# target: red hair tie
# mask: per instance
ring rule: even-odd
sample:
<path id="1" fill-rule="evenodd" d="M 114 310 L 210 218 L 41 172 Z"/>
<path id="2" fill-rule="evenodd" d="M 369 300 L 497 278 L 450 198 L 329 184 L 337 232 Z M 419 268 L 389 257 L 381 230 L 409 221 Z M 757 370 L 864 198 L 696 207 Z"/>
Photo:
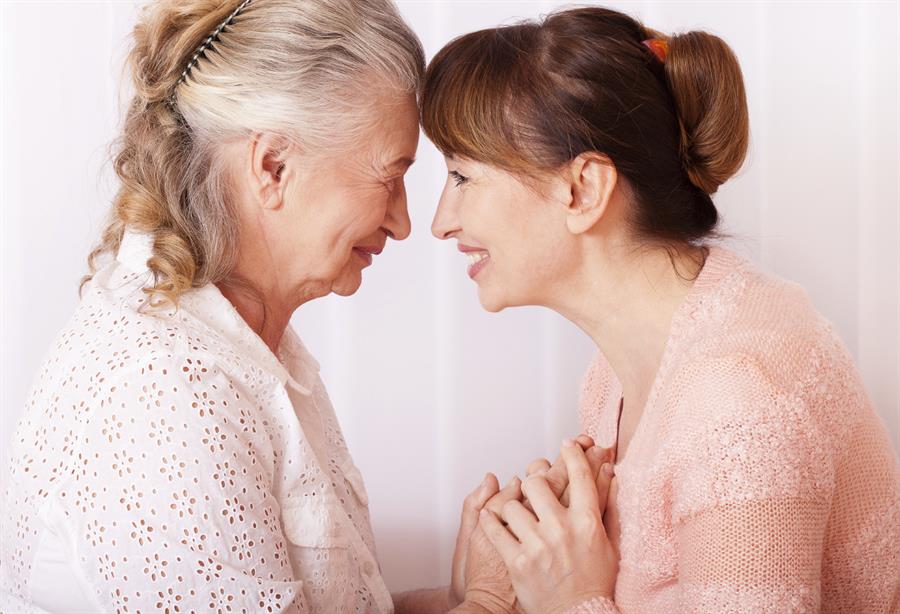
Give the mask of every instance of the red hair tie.
<path id="1" fill-rule="evenodd" d="M 642 43 L 652 51 L 661 62 L 665 63 L 669 48 L 668 41 L 664 39 L 653 38 L 642 41 Z"/>

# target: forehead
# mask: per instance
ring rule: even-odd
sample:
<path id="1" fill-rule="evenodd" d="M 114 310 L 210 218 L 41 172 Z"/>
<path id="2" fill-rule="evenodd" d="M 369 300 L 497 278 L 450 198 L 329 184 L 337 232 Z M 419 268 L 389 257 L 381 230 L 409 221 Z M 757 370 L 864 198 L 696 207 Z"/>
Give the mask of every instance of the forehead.
<path id="1" fill-rule="evenodd" d="M 395 93 L 391 96 L 376 93 L 363 103 L 360 130 L 355 136 L 348 149 L 333 152 L 334 161 L 348 168 L 355 168 L 357 172 L 382 178 L 385 174 L 402 173 L 414 161 L 419 138 L 418 111 L 415 96 L 411 94 Z"/>
<path id="2" fill-rule="evenodd" d="M 418 142 L 419 124 L 418 109 L 414 95 L 410 94 L 404 94 L 399 96 L 387 97 L 382 97 L 373 102 L 370 109 L 370 128 L 367 132 L 369 138 L 382 142 L 387 146 L 400 150 L 412 148 L 414 150 Z M 398 156 L 404 152 L 398 151 Z"/>

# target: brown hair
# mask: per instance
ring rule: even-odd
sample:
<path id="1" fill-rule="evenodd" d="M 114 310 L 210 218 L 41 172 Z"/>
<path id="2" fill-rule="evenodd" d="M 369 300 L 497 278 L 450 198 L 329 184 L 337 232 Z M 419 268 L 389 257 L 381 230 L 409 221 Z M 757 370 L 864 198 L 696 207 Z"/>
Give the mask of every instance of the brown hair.
<path id="1" fill-rule="evenodd" d="M 749 120 L 742 75 L 736 56 L 723 40 L 707 32 L 693 32 L 667 37 L 614 10 L 594 7 L 555 11 L 539 22 L 531 21 L 470 33 L 450 41 L 434 58 L 426 71 L 421 117 L 424 131 L 444 154 L 462 156 L 526 176 L 554 172 L 583 152 L 594 151 L 606 155 L 630 184 L 635 203 L 630 222 L 640 236 L 669 241 L 692 243 L 713 234 L 719 217 L 710 195 L 741 167 L 749 144 Z M 641 41 L 662 37 L 669 45 L 664 63 Z"/>

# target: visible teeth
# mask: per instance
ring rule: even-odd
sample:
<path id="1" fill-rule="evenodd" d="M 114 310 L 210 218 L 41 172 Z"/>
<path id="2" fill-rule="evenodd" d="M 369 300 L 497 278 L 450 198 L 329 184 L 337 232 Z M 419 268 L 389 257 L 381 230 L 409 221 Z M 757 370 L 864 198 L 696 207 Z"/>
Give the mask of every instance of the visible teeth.
<path id="1" fill-rule="evenodd" d="M 468 252 L 467 255 L 470 265 L 474 265 L 490 256 L 485 252 Z"/>

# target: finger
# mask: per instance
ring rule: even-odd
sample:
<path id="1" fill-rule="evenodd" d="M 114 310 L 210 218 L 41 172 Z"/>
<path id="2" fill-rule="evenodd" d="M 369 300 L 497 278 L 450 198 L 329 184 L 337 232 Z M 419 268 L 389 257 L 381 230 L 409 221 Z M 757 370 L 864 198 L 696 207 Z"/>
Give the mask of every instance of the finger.
<path id="1" fill-rule="evenodd" d="M 598 499 L 597 483 L 593 475 L 587 458 L 583 450 L 573 440 L 565 440 L 561 452 L 564 460 L 570 483 L 570 504 L 569 509 L 576 510 L 596 510 L 599 504 Z"/>
<path id="2" fill-rule="evenodd" d="M 517 540 L 492 512 L 485 508 L 480 513 L 479 523 L 488 539 L 493 545 L 508 568 L 512 566 L 512 563 L 518 555 L 521 546 Z"/>
<path id="3" fill-rule="evenodd" d="M 559 456 L 550 468 L 544 475 L 555 495 L 565 506 L 569 505 L 570 496 L 568 492 L 569 484 L 569 479 L 562 456 Z M 581 442 L 577 439 L 575 440 L 581 444 L 589 442 L 593 445 L 587 449 L 589 450 L 596 449 L 599 451 L 594 454 L 601 454 L 612 460 L 613 448 L 603 448 L 592 444 L 594 440 L 585 435 L 580 435 Z M 600 461 L 597 465 L 594 475 L 599 471 Z"/>
<path id="4" fill-rule="evenodd" d="M 487 473 L 479 486 L 466 497 L 462 507 L 459 532 L 457 538 L 457 549 L 463 551 L 473 530 L 477 526 L 478 514 L 490 498 L 497 494 L 499 487 L 497 479 L 492 473 Z"/>
<path id="5" fill-rule="evenodd" d="M 551 467 L 550 462 L 546 459 L 538 459 L 531 462 L 526 468 L 525 474 L 528 476 L 538 472 L 545 471 Z"/>
<path id="6" fill-rule="evenodd" d="M 461 526 L 468 525 L 474 526 L 478 520 L 478 513 L 488 500 L 499 492 L 499 484 L 495 475 L 491 473 L 487 473 L 477 488 L 467 495 L 464 501 L 461 516 Z"/>
<path id="7" fill-rule="evenodd" d="M 554 463 L 543 475 L 555 497 L 560 498 L 567 488 L 569 480 L 562 457 L 558 457 Z"/>
<path id="8" fill-rule="evenodd" d="M 499 486 L 496 476 L 488 472 L 479 486 L 466 497 L 463 504 L 461 513 L 460 526 L 457 536 L 452 565 L 451 584 L 452 597 L 457 601 L 461 601 L 464 595 L 465 579 L 465 569 L 467 560 L 469 541 L 478 523 L 479 512 L 490 498 L 499 491 Z"/>
<path id="9" fill-rule="evenodd" d="M 598 475 L 603 463 L 614 463 L 614 449 L 611 447 L 594 446 L 594 447 L 586 451 L 591 467 L 595 475 Z"/>
<path id="10" fill-rule="evenodd" d="M 585 434 L 579 434 L 574 440 L 583 448 L 581 449 L 587 450 L 595 445 L 594 439 Z"/>
<path id="11" fill-rule="evenodd" d="M 612 462 L 612 457 L 613 453 L 612 448 L 603 448 L 599 446 L 593 446 L 585 451 L 591 470 L 591 474 L 594 479 L 598 477 L 601 467 L 604 462 Z M 569 484 L 559 498 L 560 502 L 563 506 L 568 507 L 570 503 L 570 492 L 571 488 Z"/>
<path id="12" fill-rule="evenodd" d="M 529 512 L 534 513 L 534 511 L 533 507 L 527 497 L 523 495 L 523 497 L 521 501 L 522 504 Z"/>
<path id="13" fill-rule="evenodd" d="M 471 533 L 477 525 L 478 519 L 478 514 L 490 498 L 497 494 L 499 487 L 496 476 L 488 472 L 480 485 L 465 498 L 462 508 L 460 522 L 460 528 L 457 540 L 457 547 L 466 544 Z"/>
<path id="14" fill-rule="evenodd" d="M 558 516 L 564 509 L 551 489 L 549 484 L 544 477 L 535 475 L 527 477 L 522 487 L 523 493 L 531 504 L 535 514 L 539 520 L 543 521 Z"/>
<path id="15" fill-rule="evenodd" d="M 501 518 L 507 525 L 508 530 L 516 537 L 518 541 L 524 543 L 528 540 L 534 540 L 537 536 L 537 527 L 538 519 L 517 500 L 513 500 L 506 503 L 503 508 Z"/>
<path id="16" fill-rule="evenodd" d="M 487 473 L 478 492 L 475 504 L 479 511 L 486 504 L 488 500 L 499 492 L 500 488 L 498 478 L 492 473 Z"/>
<path id="17" fill-rule="evenodd" d="M 601 514 L 605 511 L 608 501 L 612 480 L 615 474 L 614 468 L 612 464 L 607 462 L 603 464 L 596 480 L 596 488 L 598 495 L 598 504 Z"/>
<path id="18" fill-rule="evenodd" d="M 558 499 L 562 495 L 568 484 L 568 478 L 566 473 L 562 456 L 558 456 L 552 464 L 547 470 L 550 474 L 546 477 Z M 582 434 L 576 437 L 574 441 L 580 445 L 585 450 L 595 447 L 594 441 L 590 436 Z"/>
<path id="19" fill-rule="evenodd" d="M 503 505 L 510 500 L 520 499 L 522 495 L 521 486 L 521 480 L 515 475 L 506 486 L 488 500 L 484 507 L 489 510 L 497 516 L 500 515 Z"/>

